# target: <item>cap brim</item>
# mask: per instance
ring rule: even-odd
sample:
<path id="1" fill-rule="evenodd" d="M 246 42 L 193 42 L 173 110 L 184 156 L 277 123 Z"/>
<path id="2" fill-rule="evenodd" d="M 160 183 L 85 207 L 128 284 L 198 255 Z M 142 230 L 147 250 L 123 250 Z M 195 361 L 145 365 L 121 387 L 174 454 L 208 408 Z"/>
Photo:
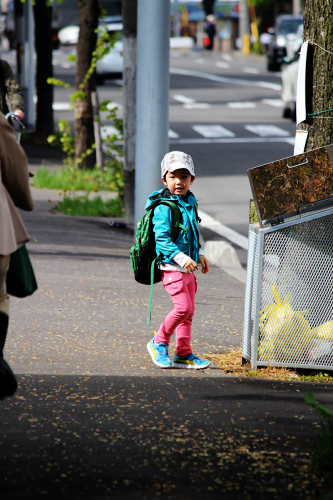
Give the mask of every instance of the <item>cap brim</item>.
<path id="1" fill-rule="evenodd" d="M 180 169 L 185 169 L 189 171 L 191 174 L 191 169 L 182 163 L 179 163 L 177 162 L 171 165 L 168 169 L 169 172 L 173 172 Z"/>

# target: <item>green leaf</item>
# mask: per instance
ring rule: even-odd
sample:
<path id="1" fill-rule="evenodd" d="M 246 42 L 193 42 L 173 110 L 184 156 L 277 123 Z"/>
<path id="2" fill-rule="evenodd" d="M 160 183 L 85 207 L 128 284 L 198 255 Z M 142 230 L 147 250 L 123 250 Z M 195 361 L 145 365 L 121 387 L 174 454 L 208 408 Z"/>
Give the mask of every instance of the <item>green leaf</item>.
<path id="1" fill-rule="evenodd" d="M 76 91 L 70 96 L 70 100 L 71 102 L 75 102 L 77 100 L 81 100 L 85 98 L 86 97 L 86 93 L 82 91 Z"/>
<path id="2" fill-rule="evenodd" d="M 67 55 L 67 60 L 69 61 L 76 62 L 76 56 L 74 55 L 69 55 L 68 57 Z"/>
<path id="3" fill-rule="evenodd" d="M 320 405 L 316 400 L 313 395 L 309 390 L 304 396 L 305 402 L 308 405 L 313 407 L 322 417 L 327 418 L 333 418 L 333 412 L 327 408 L 323 405 Z"/>

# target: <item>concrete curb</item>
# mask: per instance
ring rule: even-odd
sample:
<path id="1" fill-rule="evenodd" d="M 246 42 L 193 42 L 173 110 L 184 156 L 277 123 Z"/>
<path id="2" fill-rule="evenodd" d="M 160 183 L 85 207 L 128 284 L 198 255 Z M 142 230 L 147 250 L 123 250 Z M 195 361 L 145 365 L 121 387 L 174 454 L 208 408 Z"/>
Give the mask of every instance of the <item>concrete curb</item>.
<path id="1" fill-rule="evenodd" d="M 246 272 L 241 265 L 235 250 L 232 245 L 225 241 L 207 241 L 204 245 L 204 253 L 208 260 L 208 261 L 217 266 L 230 275 L 239 281 L 245 284 L 246 282 Z"/>

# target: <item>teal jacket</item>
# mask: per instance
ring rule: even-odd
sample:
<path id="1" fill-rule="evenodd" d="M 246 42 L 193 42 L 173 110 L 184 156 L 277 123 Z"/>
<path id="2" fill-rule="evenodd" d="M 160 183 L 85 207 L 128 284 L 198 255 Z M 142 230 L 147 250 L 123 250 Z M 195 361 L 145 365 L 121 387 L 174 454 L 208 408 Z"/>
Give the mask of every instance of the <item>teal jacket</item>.
<path id="1" fill-rule="evenodd" d="M 159 201 L 167 200 L 176 202 L 180 210 L 182 219 L 181 224 L 187 229 L 187 233 L 181 228 L 175 242 L 171 241 L 171 209 L 165 205 L 156 205 L 152 222 L 155 235 L 156 249 L 157 256 L 162 255 L 162 263 L 168 263 L 175 264 L 172 258 L 180 252 L 182 252 L 190 257 L 198 264 L 198 258 L 200 245 L 199 240 L 199 233 L 195 205 L 197 201 L 193 194 L 189 190 L 185 198 L 180 195 L 174 195 L 167 188 L 153 192 L 148 198 L 145 208 L 149 211 Z"/>

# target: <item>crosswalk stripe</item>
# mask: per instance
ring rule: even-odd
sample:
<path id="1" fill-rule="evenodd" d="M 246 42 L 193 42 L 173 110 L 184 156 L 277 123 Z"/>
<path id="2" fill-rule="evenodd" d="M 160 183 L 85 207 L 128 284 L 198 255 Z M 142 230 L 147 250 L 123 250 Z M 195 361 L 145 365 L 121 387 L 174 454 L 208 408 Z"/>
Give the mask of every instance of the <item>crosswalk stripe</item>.
<path id="1" fill-rule="evenodd" d="M 283 103 L 282 99 L 263 99 L 260 101 L 264 104 L 266 104 L 275 107 L 283 107 Z"/>
<path id="2" fill-rule="evenodd" d="M 206 138 L 231 137 L 235 137 L 235 133 L 231 131 L 220 125 L 195 125 L 191 127 L 193 128 L 192 129 L 201 135 Z"/>
<path id="3" fill-rule="evenodd" d="M 168 136 L 169 138 L 173 138 L 173 139 L 181 137 L 179 135 L 179 134 L 174 131 L 170 129 L 168 131 Z"/>
<path id="4" fill-rule="evenodd" d="M 256 106 L 256 104 L 252 102 L 229 102 L 228 104 L 227 102 L 227 107 L 234 109 L 238 109 L 255 108 Z"/>
<path id="5" fill-rule="evenodd" d="M 190 104 L 195 102 L 195 99 L 187 97 L 183 95 L 182 95 L 177 94 L 172 96 L 174 100 L 178 101 L 184 104 Z"/>
<path id="6" fill-rule="evenodd" d="M 245 73 L 254 74 L 259 74 L 260 72 L 257 68 L 245 67 L 244 66 L 243 70 Z"/>
<path id="7" fill-rule="evenodd" d="M 226 62 L 217 62 L 214 64 L 218 67 L 226 69 L 230 68 L 230 64 Z"/>
<path id="8" fill-rule="evenodd" d="M 196 102 L 192 103 L 185 104 L 182 106 L 186 109 L 203 109 L 210 108 L 210 104 L 206 103 L 194 103 Z"/>
<path id="9" fill-rule="evenodd" d="M 64 111 L 69 110 L 72 103 L 66 102 L 54 102 L 52 107 L 54 111 Z"/>
<path id="10" fill-rule="evenodd" d="M 283 129 L 274 125 L 269 125 L 264 124 L 260 125 L 245 125 L 244 128 L 249 131 L 260 136 L 261 137 L 283 137 L 290 136 L 290 133 Z"/>

